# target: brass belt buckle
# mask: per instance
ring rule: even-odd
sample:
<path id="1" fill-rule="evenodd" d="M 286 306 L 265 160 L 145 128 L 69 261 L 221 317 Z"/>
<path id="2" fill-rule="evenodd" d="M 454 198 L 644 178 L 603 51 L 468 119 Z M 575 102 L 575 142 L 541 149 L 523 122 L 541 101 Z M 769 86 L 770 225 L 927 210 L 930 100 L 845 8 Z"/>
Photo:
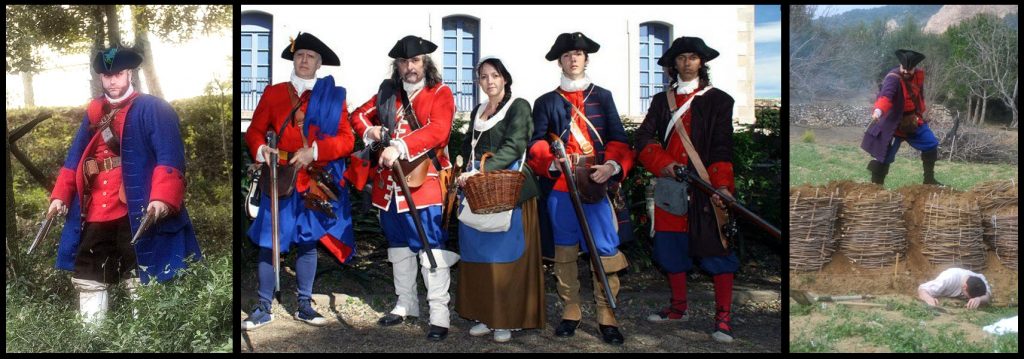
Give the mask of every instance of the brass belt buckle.
<path id="1" fill-rule="evenodd" d="M 112 169 L 113 167 L 113 162 L 112 157 L 108 157 L 103 159 L 103 169 L 104 171 L 108 171 Z"/>

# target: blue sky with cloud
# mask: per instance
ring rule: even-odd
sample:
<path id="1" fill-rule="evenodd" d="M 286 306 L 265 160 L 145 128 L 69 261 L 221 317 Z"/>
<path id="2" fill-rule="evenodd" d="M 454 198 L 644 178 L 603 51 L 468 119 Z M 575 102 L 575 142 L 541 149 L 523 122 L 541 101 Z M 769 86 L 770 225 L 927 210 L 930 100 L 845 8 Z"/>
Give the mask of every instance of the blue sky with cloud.
<path id="1" fill-rule="evenodd" d="M 781 58 L 781 10 L 779 5 L 755 5 L 755 98 L 781 98 L 781 75 L 782 71 Z"/>

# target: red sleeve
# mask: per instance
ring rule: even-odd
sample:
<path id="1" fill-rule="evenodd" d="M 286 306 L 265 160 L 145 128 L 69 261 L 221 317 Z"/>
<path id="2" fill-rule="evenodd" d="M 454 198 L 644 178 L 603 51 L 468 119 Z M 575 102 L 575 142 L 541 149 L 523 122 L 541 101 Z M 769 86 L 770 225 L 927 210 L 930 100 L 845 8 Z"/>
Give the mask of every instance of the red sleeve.
<path id="1" fill-rule="evenodd" d="M 731 162 L 714 162 L 708 168 L 711 185 L 716 188 L 726 187 L 735 197 L 735 187 L 733 170 L 733 166 Z"/>
<path id="2" fill-rule="evenodd" d="M 446 145 L 449 137 L 455 110 L 454 97 L 449 87 L 444 84 L 435 89 L 424 89 L 424 91 L 435 91 L 432 95 L 434 100 L 426 123 L 416 130 L 401 138 L 408 150 L 409 160 L 417 158 L 436 148 L 440 148 Z"/>
<path id="3" fill-rule="evenodd" d="M 640 163 L 649 171 L 656 176 L 662 176 L 662 170 L 668 166 L 675 162 L 669 154 L 660 144 L 652 143 L 644 147 L 637 156 Z"/>
<path id="4" fill-rule="evenodd" d="M 881 96 L 877 98 L 874 107 L 881 110 L 883 114 L 889 111 L 893 105 L 892 101 L 887 97 Z"/>
<path id="5" fill-rule="evenodd" d="M 70 205 L 73 196 L 76 191 L 75 174 L 76 173 L 74 169 L 69 169 L 65 167 L 62 167 L 56 180 L 55 186 L 50 197 L 51 201 L 54 199 L 58 199 L 65 203 L 65 205 Z"/>
<path id="6" fill-rule="evenodd" d="M 605 153 L 605 160 L 612 160 L 618 163 L 621 167 L 621 172 L 620 174 L 623 181 L 626 178 L 633 165 L 634 154 L 632 149 L 625 143 L 617 141 L 609 141 L 606 146 Z"/>
<path id="7" fill-rule="evenodd" d="M 552 179 L 557 178 L 551 175 L 549 168 L 554 160 L 554 156 L 551 150 L 550 145 L 546 140 L 536 140 L 529 149 L 528 159 L 527 163 L 536 175 L 537 175 Z"/>
<path id="8" fill-rule="evenodd" d="M 266 143 L 266 133 L 268 129 L 272 124 L 270 112 L 268 108 L 269 104 L 278 91 L 276 90 L 277 86 L 268 86 L 265 93 L 261 97 L 259 102 L 253 113 L 253 117 L 245 134 L 245 140 L 249 149 L 250 156 L 256 161 L 257 152 L 260 147 Z"/>
<path id="9" fill-rule="evenodd" d="M 314 141 L 317 145 L 317 162 L 326 163 L 341 158 L 349 156 L 354 148 L 354 137 L 349 119 L 347 108 L 347 103 L 343 103 L 341 117 L 339 122 L 337 135 Z"/>
<path id="10" fill-rule="evenodd" d="M 376 105 L 377 97 L 375 94 L 373 97 L 355 110 L 352 113 L 350 117 L 351 121 L 351 125 L 355 132 L 355 135 L 363 138 L 366 130 L 370 127 L 377 125 L 376 119 L 377 113 Z"/>
<path id="11" fill-rule="evenodd" d="M 181 207 L 185 190 L 183 174 L 177 169 L 171 166 L 157 165 L 154 169 L 153 173 L 150 197 L 150 201 L 157 200 L 167 203 L 171 207 L 173 211 L 177 212 Z"/>

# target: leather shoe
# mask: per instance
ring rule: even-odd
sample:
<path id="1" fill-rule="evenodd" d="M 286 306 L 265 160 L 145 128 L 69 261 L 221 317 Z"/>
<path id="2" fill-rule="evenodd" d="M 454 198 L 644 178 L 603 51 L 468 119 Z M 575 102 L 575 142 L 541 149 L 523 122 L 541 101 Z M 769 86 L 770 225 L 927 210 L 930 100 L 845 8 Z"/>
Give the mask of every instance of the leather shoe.
<path id="1" fill-rule="evenodd" d="M 600 333 L 601 331 L 602 338 L 606 343 L 614 345 L 622 345 L 624 342 L 624 338 L 616 326 L 611 326 L 599 325 Z"/>
<path id="2" fill-rule="evenodd" d="M 448 328 L 441 327 L 433 325 L 431 325 L 427 335 L 427 340 L 434 341 L 439 341 L 444 340 L 447 336 L 448 332 Z"/>
<path id="3" fill-rule="evenodd" d="M 390 313 L 388 313 L 383 317 L 378 320 L 378 324 L 381 326 L 391 326 L 399 324 L 404 321 L 405 317 Z"/>
<path id="4" fill-rule="evenodd" d="M 571 320 L 563 319 L 560 323 L 555 330 L 555 335 L 559 337 L 569 337 L 574 336 L 575 330 L 580 326 L 580 321 L 576 320 Z"/>

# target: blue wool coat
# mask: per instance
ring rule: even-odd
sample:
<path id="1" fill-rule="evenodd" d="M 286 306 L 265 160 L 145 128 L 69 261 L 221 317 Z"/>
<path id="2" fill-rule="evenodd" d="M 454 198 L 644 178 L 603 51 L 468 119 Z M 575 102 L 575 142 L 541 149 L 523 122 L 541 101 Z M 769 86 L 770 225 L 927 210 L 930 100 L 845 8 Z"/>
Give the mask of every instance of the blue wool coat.
<path id="1" fill-rule="evenodd" d="M 179 128 L 179 119 L 170 104 L 159 98 L 140 93 L 127 112 L 121 137 L 121 149 L 123 181 L 130 225 L 133 233 L 138 229 L 146 208 L 152 197 L 167 195 L 182 198 L 183 193 L 171 194 L 160 194 L 163 185 L 173 182 L 183 188 L 185 164 L 184 148 Z M 162 282 L 172 279 L 177 271 L 187 266 L 186 259 L 200 260 L 202 256 L 186 207 L 181 203 L 177 213 L 163 218 L 155 224 L 140 238 L 135 247 L 139 268 L 138 275 L 143 284 L 153 279 Z M 70 181 L 72 194 L 65 225 L 60 240 L 55 268 L 72 272 L 83 229 L 81 181 L 82 175 L 82 163 L 94 135 L 87 112 L 78 131 L 75 136 L 63 167 L 61 177 L 74 176 Z M 58 187 L 68 182 L 58 178 Z"/>

